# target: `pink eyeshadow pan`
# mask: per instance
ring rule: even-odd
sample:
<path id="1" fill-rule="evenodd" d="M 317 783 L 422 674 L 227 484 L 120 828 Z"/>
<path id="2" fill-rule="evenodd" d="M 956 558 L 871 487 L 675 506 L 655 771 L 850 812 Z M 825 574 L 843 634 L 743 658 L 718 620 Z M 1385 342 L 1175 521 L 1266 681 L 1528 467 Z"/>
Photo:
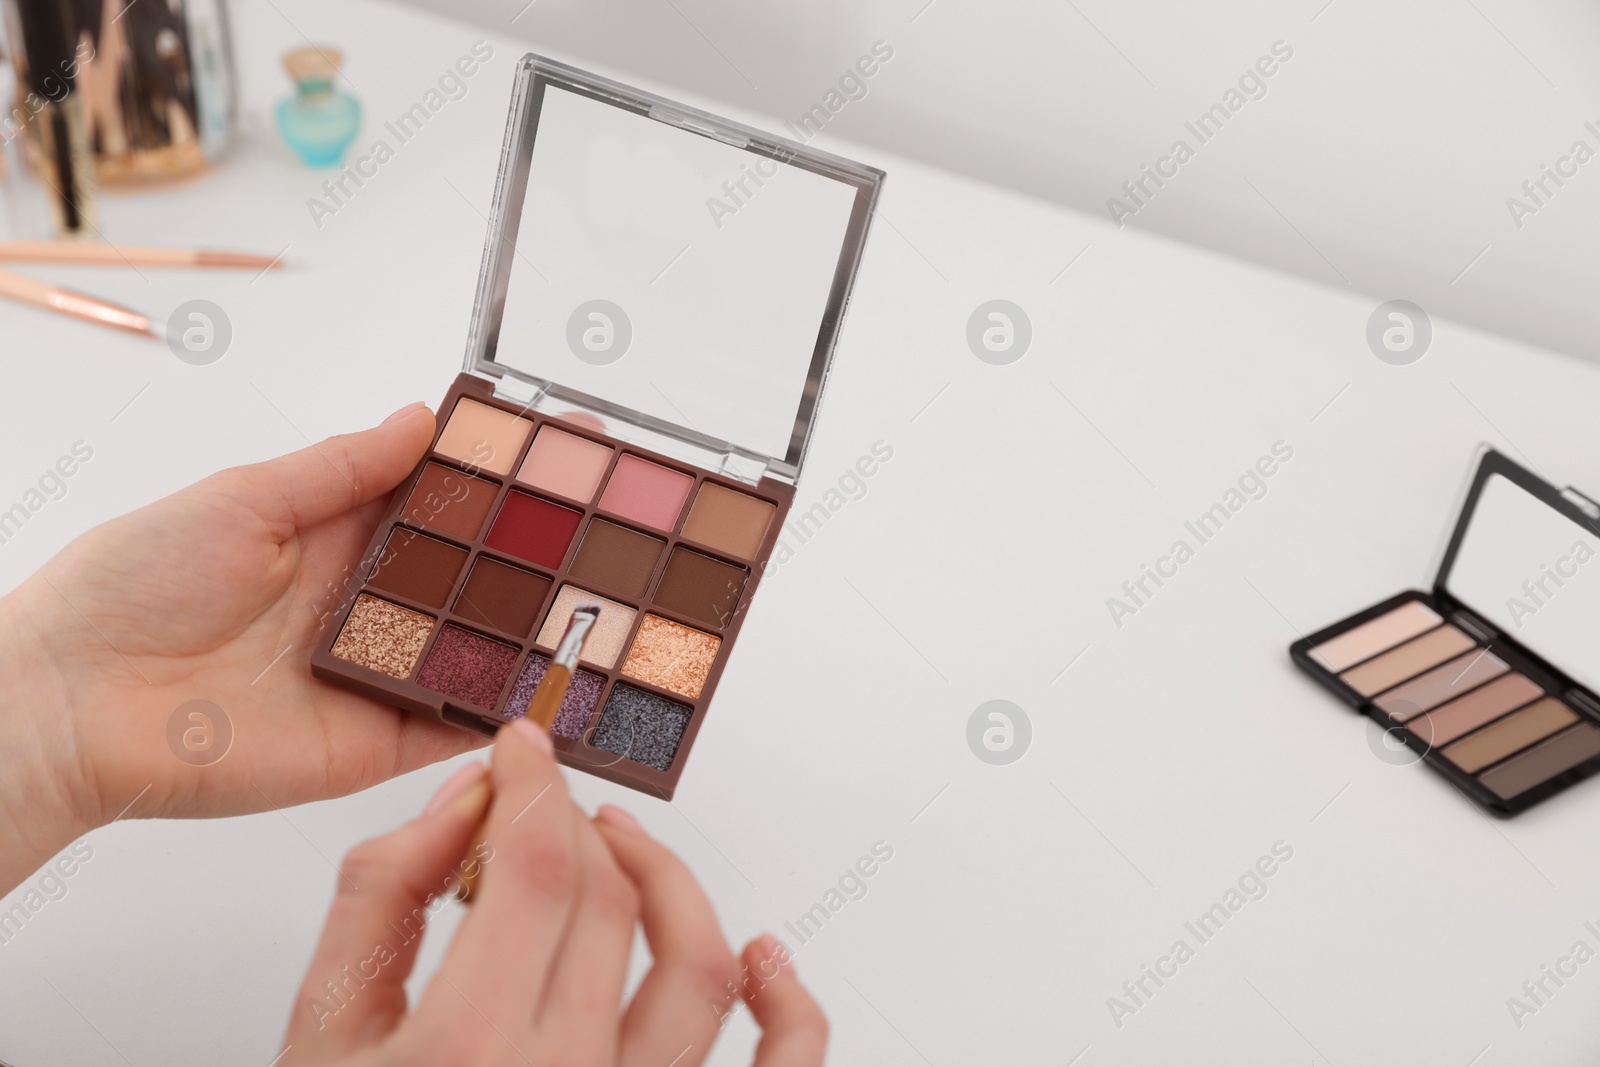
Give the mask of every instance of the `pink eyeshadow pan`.
<path id="1" fill-rule="evenodd" d="M 690 476 L 625 453 L 618 461 L 600 502 L 599 508 L 659 530 L 670 532 L 674 529 L 694 481 Z"/>
<path id="2" fill-rule="evenodd" d="M 584 503 L 591 501 L 611 459 L 614 450 L 607 446 L 546 425 L 540 429 L 517 475 L 518 480 L 540 489 Z"/>

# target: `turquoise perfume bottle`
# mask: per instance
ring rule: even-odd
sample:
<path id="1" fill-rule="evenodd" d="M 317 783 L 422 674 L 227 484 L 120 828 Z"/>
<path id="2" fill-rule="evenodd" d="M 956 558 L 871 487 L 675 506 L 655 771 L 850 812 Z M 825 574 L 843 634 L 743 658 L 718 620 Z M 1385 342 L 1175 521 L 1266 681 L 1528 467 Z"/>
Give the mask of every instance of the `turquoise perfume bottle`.
<path id="1" fill-rule="evenodd" d="M 362 118 L 359 99 L 335 86 L 334 82 L 343 58 L 339 50 L 323 47 L 307 47 L 286 52 L 281 62 L 296 84 L 296 92 L 280 102 L 275 112 L 281 137 L 305 163 L 314 167 L 331 167 L 338 164 L 357 133 Z"/>

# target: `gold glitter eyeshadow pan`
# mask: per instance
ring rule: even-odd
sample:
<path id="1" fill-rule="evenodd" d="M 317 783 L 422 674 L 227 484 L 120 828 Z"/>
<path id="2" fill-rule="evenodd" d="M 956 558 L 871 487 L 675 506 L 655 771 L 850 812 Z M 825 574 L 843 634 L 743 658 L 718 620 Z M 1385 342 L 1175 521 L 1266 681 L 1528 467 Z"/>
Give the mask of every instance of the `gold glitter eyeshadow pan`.
<path id="1" fill-rule="evenodd" d="M 1600 770 L 1600 529 L 1600 506 L 1572 488 L 1559 489 L 1490 448 L 1481 453 L 1432 590 L 1402 593 L 1291 645 L 1292 660 L 1343 700 L 1373 720 L 1477 803 L 1500 816 L 1515 815 Z"/>
<path id="2" fill-rule="evenodd" d="M 437 437 L 414 473 L 396 492 L 358 568 L 358 581 L 333 615 L 311 660 L 314 675 L 486 736 L 525 712 L 576 604 L 594 601 L 601 609 L 551 733 L 559 759 L 569 766 L 671 799 L 795 493 L 883 173 L 531 55 L 519 66 L 464 367 L 439 408 Z M 593 160 L 620 159 L 607 182 L 608 201 L 596 199 Z"/>

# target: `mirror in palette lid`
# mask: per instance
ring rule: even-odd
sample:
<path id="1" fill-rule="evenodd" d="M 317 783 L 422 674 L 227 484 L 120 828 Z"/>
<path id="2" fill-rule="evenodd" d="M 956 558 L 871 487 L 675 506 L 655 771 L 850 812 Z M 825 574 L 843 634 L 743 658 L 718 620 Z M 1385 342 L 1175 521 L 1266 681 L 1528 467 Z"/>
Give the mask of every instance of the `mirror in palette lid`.
<path id="1" fill-rule="evenodd" d="M 765 477 L 793 484 L 801 471 L 883 172 L 532 55 L 519 68 L 465 360 L 465 371 L 495 380 L 497 394 L 536 412 L 576 415 L 613 437 L 752 485 Z"/>
<path id="2" fill-rule="evenodd" d="M 1448 544 L 1435 588 L 1592 693 L 1600 693 L 1600 507 L 1575 489 L 1559 489 L 1494 450 L 1485 450 L 1475 471 L 1460 518 Z"/>

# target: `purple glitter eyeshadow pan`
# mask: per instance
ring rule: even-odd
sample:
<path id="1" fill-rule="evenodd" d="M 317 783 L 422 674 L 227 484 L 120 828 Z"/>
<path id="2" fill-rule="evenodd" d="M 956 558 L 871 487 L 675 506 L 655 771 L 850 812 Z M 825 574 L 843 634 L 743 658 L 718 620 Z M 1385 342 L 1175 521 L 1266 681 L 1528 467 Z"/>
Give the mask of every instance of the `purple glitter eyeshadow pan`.
<path id="1" fill-rule="evenodd" d="M 605 681 L 604 677 L 579 668 L 575 673 L 550 731 L 557 736 L 575 741 L 582 738 L 599 699 Z M 511 692 L 503 711 L 505 718 L 514 719 L 524 717 L 534 694 L 550 665 L 550 659 L 540 654 L 531 654 Z"/>

